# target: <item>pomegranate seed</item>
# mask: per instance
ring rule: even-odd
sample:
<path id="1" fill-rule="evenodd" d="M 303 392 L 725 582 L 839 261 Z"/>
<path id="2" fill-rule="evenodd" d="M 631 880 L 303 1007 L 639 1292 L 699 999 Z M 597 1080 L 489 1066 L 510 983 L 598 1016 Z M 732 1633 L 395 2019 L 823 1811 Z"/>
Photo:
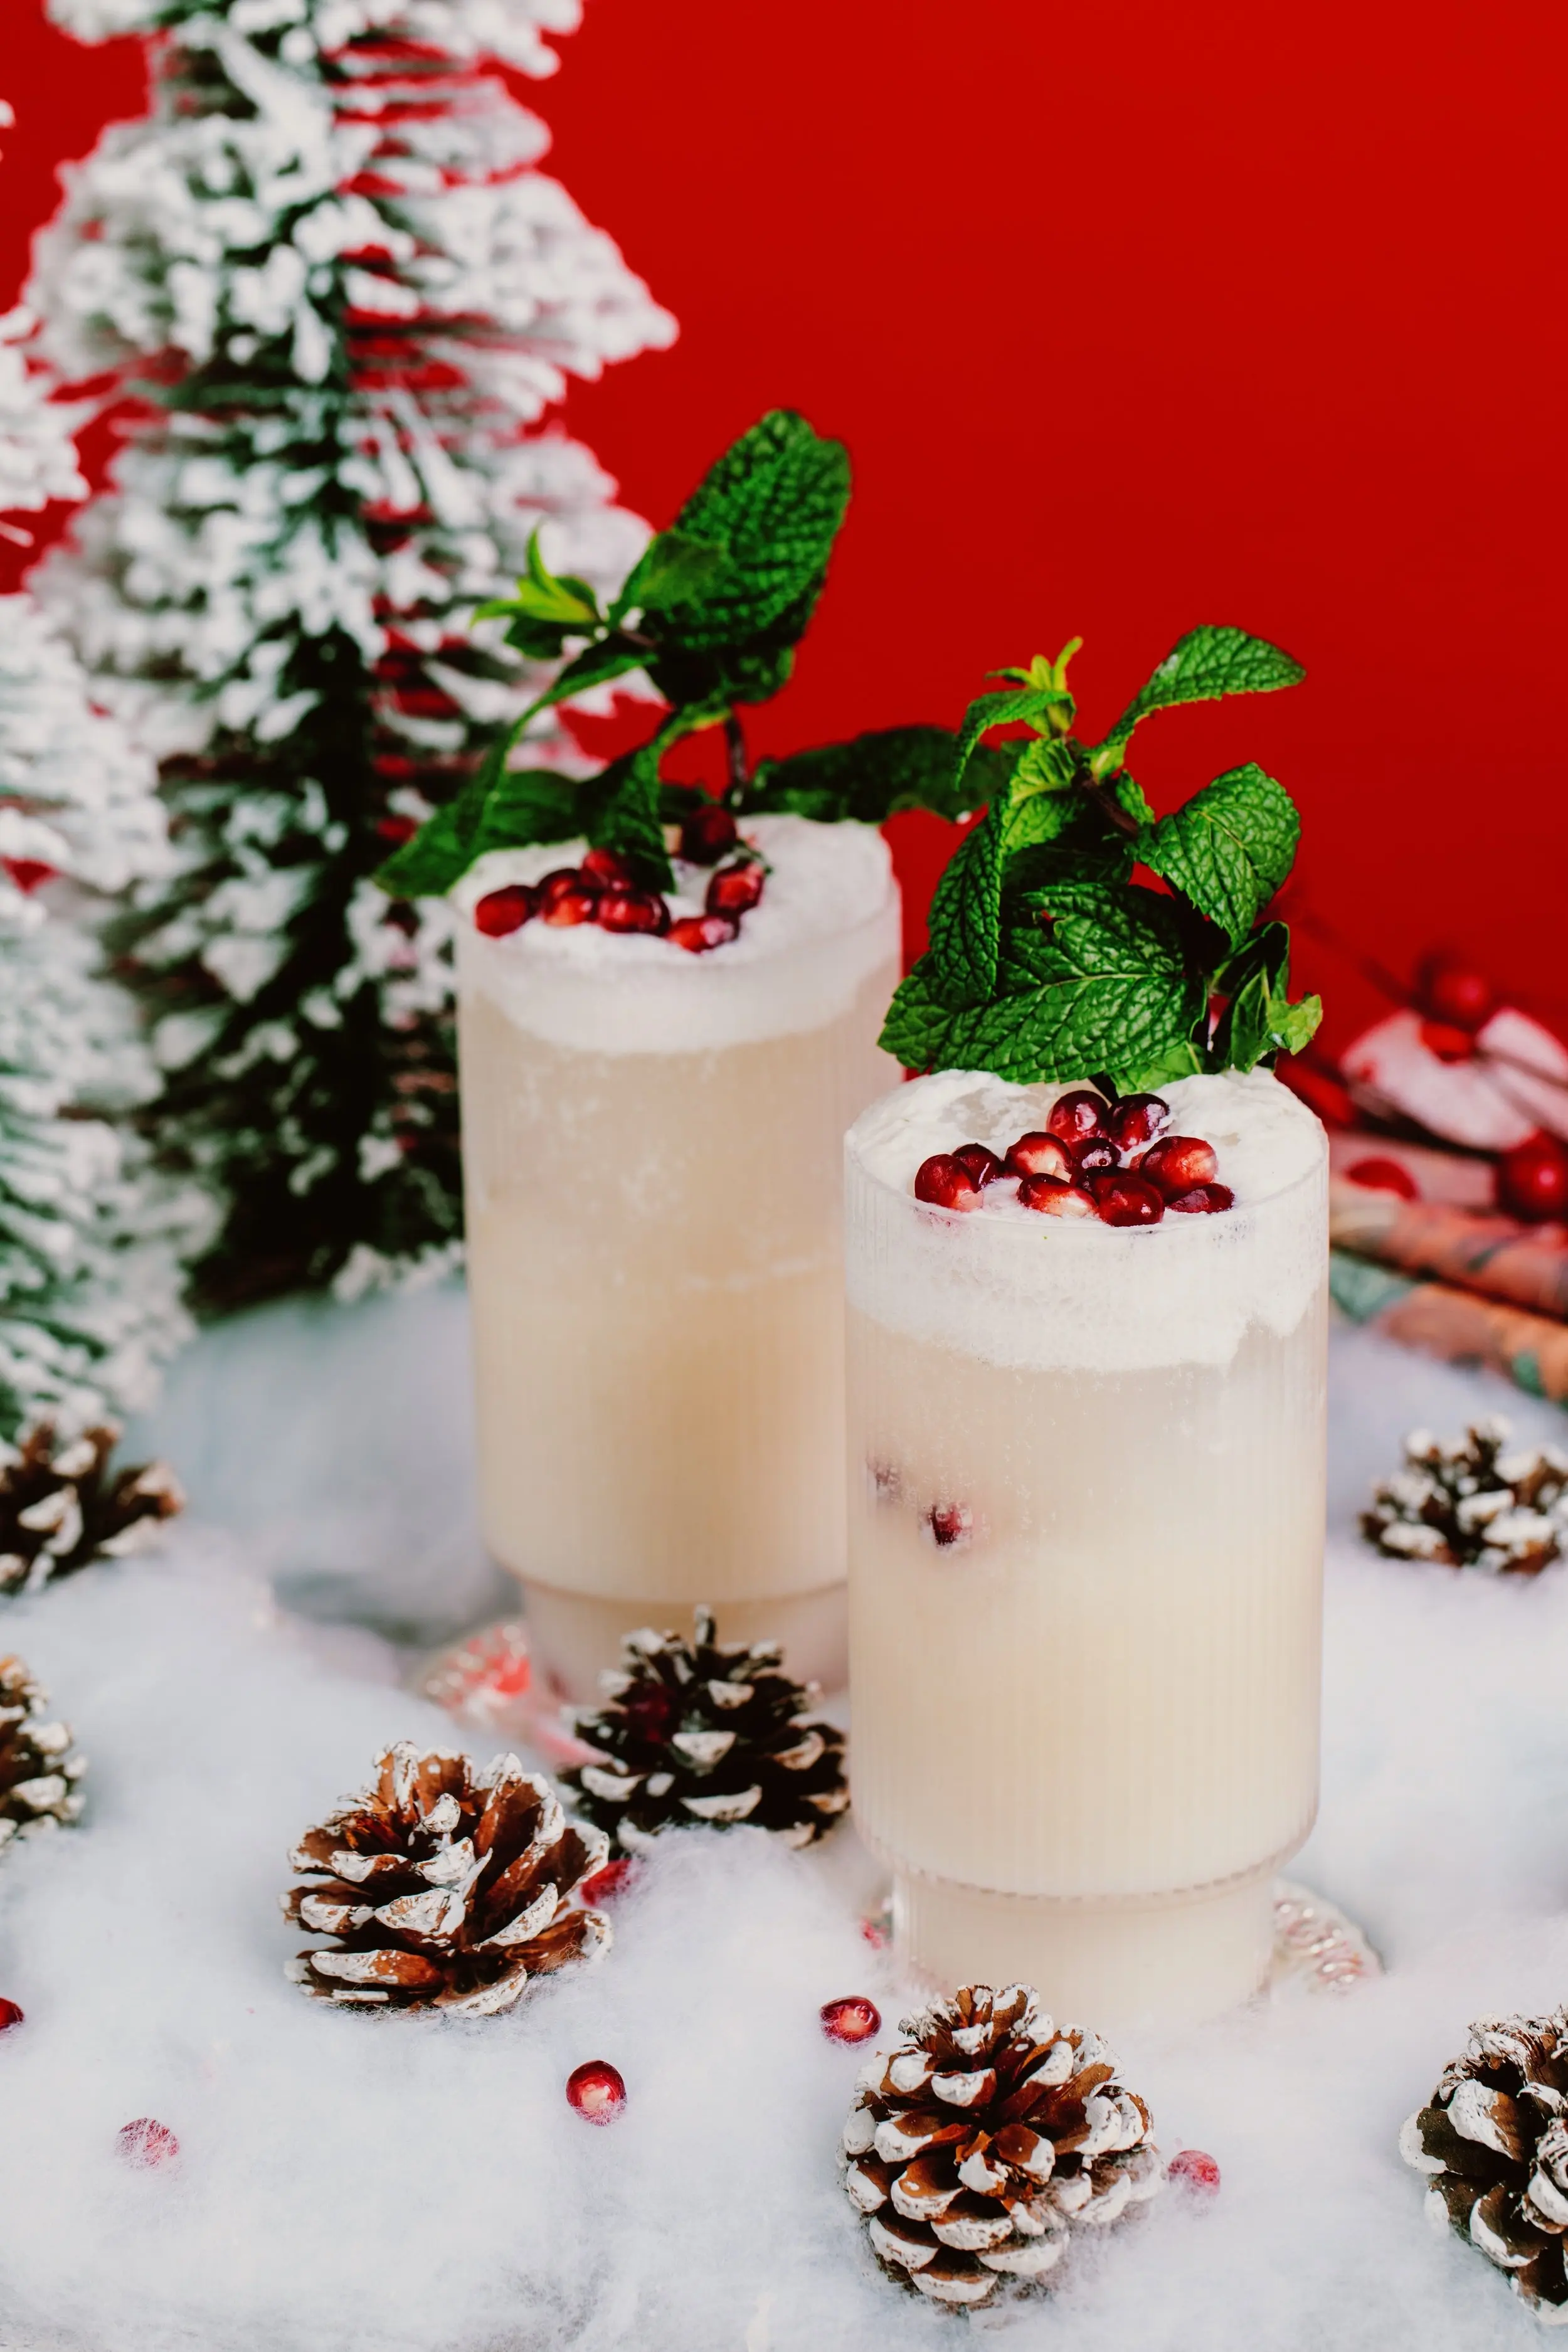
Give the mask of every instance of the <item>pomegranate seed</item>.
<path id="1" fill-rule="evenodd" d="M 57 870 L 48 864 L 37 860 L 16 857 L 4 857 L 0 862 L 16 887 L 25 895 L 28 895 L 44 883 L 55 877 Z"/>
<path id="2" fill-rule="evenodd" d="M 1211 1145 L 1203 1139 L 1181 1135 L 1166 1137 L 1153 1144 L 1135 1163 L 1136 1173 L 1169 1196 L 1214 1181 L 1217 1173 L 1217 1158 Z"/>
<path id="3" fill-rule="evenodd" d="M 1508 1212 L 1525 1222 L 1541 1222 L 1563 1217 L 1568 1211 L 1568 1154 L 1555 1138 L 1541 1133 L 1503 1154 L 1499 1163 L 1497 1183 L 1499 1204 Z"/>
<path id="4" fill-rule="evenodd" d="M 566 2096 L 571 2106 L 586 2120 L 598 2126 L 612 2122 L 626 2103 L 626 2083 L 616 2067 L 603 2060 L 584 2063 L 573 2071 L 566 2082 Z"/>
<path id="5" fill-rule="evenodd" d="M 412 838 L 419 829 L 418 821 L 412 817 L 404 815 L 388 815 L 376 822 L 375 830 L 378 837 L 395 845 L 399 845 Z"/>
<path id="6" fill-rule="evenodd" d="M 844 2043 L 854 2044 L 861 2042 L 876 2034 L 881 2027 L 881 2015 L 872 2001 L 862 1995 L 834 2000 L 823 2005 L 819 2012 L 823 2030 L 827 2038 Z"/>
<path id="7" fill-rule="evenodd" d="M 605 848 L 592 847 L 585 853 L 581 869 L 605 887 L 617 887 L 627 891 L 638 888 L 637 877 L 627 862 L 616 853 Z"/>
<path id="8" fill-rule="evenodd" d="M 518 929 L 538 912 L 538 892 L 527 885 L 518 884 L 501 887 L 480 898 L 473 908 L 473 918 L 476 928 L 483 934 L 492 937 L 505 936 Z"/>
<path id="9" fill-rule="evenodd" d="M 1453 1024 L 1425 1019 L 1420 1024 L 1420 1040 L 1424 1047 L 1445 1065 L 1459 1064 L 1474 1058 L 1477 1049 L 1471 1032 Z"/>
<path id="10" fill-rule="evenodd" d="M 1212 2156 L 1195 2149 L 1184 2149 L 1174 2155 L 1167 2168 L 1167 2178 L 1183 2184 L 1191 2190 L 1206 2195 L 1217 2193 L 1221 2181 L 1220 2168 Z"/>
<path id="11" fill-rule="evenodd" d="M 961 1505 L 937 1504 L 927 1513 L 925 1522 L 937 1547 L 946 1549 L 966 1541 L 973 1530 L 973 1517 L 967 1508 Z"/>
<path id="12" fill-rule="evenodd" d="M 1020 1183 L 1017 1196 L 1020 1203 L 1027 1209 L 1059 1217 L 1079 1218 L 1093 1216 L 1097 1212 L 1093 1195 L 1080 1184 L 1065 1182 L 1047 1175 L 1026 1177 Z"/>
<path id="13" fill-rule="evenodd" d="M 1123 1150 L 1131 1150 L 1153 1140 L 1169 1126 L 1171 1116 L 1169 1104 L 1155 1093 L 1138 1093 L 1121 1097 L 1111 1108 L 1106 1123 L 1110 1139 Z"/>
<path id="14" fill-rule="evenodd" d="M 1121 1166 L 1121 1156 L 1117 1148 L 1108 1138 L 1092 1137 L 1072 1147 L 1075 1171 L 1080 1177 L 1116 1169 Z"/>
<path id="15" fill-rule="evenodd" d="M 1235 1195 L 1230 1188 L 1216 1182 L 1197 1185 L 1168 1199 L 1166 1205 L 1173 1213 L 1214 1213 L 1228 1210 L 1234 1206 Z"/>
<path id="16" fill-rule="evenodd" d="M 1393 1192 L 1405 1199 L 1420 1198 L 1418 1183 L 1406 1168 L 1397 1161 L 1386 1157 L 1372 1157 L 1357 1160 L 1344 1171 L 1348 1181 L 1366 1189 Z"/>
<path id="17" fill-rule="evenodd" d="M 539 912 L 543 923 L 558 927 L 572 927 L 593 919 L 601 888 L 595 879 L 580 869 L 555 869 L 542 878 L 539 886 Z"/>
<path id="18" fill-rule="evenodd" d="M 714 803 L 695 811 L 682 823 L 678 854 L 685 862 L 711 866 L 737 845 L 738 834 L 734 817 L 728 810 Z"/>
<path id="19" fill-rule="evenodd" d="M 913 1192 L 918 1201 L 952 1210 L 969 1211 L 978 1206 L 982 1191 L 968 1170 L 953 1154 L 937 1154 L 927 1159 L 916 1172 Z"/>
<path id="20" fill-rule="evenodd" d="M 1059 1097 L 1047 1115 L 1047 1127 L 1050 1133 L 1067 1141 L 1074 1143 L 1104 1134 L 1110 1107 L 1099 1094 L 1089 1089 L 1075 1089 Z"/>
<path id="21" fill-rule="evenodd" d="M 599 926 L 612 932 L 661 934 L 669 930 L 668 908 L 660 894 L 616 887 L 606 889 L 597 901 L 593 914 Z"/>
<path id="22" fill-rule="evenodd" d="M 583 1880 L 576 1890 L 584 1904 L 591 1906 L 613 1900 L 626 1891 L 638 1874 L 636 1863 L 632 1859 L 619 1858 L 609 1862 Z"/>
<path id="23" fill-rule="evenodd" d="M 24 2022 L 24 2012 L 18 2004 L 7 1999 L 0 1998 L 0 2032 L 20 2025 Z"/>
<path id="24" fill-rule="evenodd" d="M 739 922 L 735 918 L 720 914 L 708 913 L 699 916 L 683 918 L 672 923 L 666 936 L 672 943 L 692 953 L 704 952 L 734 940 L 739 935 Z"/>
<path id="25" fill-rule="evenodd" d="M 1159 1222 L 1164 1214 L 1165 1202 L 1160 1188 L 1133 1173 L 1102 1173 L 1092 1180 L 1095 1209 L 1101 1222 L 1118 1227 L 1144 1226 Z"/>
<path id="26" fill-rule="evenodd" d="M 1002 1160 L 987 1148 L 978 1143 L 968 1143 L 956 1148 L 951 1156 L 968 1173 L 975 1186 L 982 1189 L 1002 1177 L 1005 1172 Z"/>
<path id="27" fill-rule="evenodd" d="M 1068 1148 L 1058 1137 L 1042 1130 L 1033 1130 L 1022 1135 L 1008 1149 L 1005 1163 L 1007 1173 L 1020 1177 L 1045 1176 L 1065 1182 L 1070 1181 L 1073 1162 Z"/>
<path id="28" fill-rule="evenodd" d="M 763 896 L 764 881 L 763 868 L 758 860 L 721 867 L 711 877 L 704 902 L 709 912 L 738 917 L 755 907 Z"/>
<path id="29" fill-rule="evenodd" d="M 1496 1007 L 1497 998 L 1490 981 L 1454 955 L 1439 953 L 1425 959 L 1418 974 L 1418 993 L 1423 1009 L 1435 1020 L 1472 1034 L 1483 1027 Z"/>
<path id="30" fill-rule="evenodd" d="M 174 2160 L 179 2155 L 179 2143 L 175 2135 L 168 2126 L 153 2118 L 143 2117 L 133 2120 L 121 2127 L 117 2137 L 119 2150 L 124 2160 L 143 2168 L 155 2168 Z"/>

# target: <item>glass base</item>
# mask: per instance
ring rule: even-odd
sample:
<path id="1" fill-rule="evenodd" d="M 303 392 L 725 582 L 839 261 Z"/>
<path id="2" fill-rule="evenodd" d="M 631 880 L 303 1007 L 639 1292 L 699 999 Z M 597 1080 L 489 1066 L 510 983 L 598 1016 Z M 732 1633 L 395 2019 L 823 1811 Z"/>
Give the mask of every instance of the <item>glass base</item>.
<path id="1" fill-rule="evenodd" d="M 600 1697 L 600 1674 L 623 1665 L 622 1644 L 626 1634 L 647 1626 L 690 1635 L 694 1605 L 689 1601 L 610 1599 L 575 1595 L 521 1578 L 528 1635 L 540 1690 L 568 1702 L 586 1705 Z M 817 1684 L 825 1693 L 842 1689 L 847 1676 L 846 1587 L 840 1583 L 814 1591 L 763 1599 L 713 1602 L 719 1642 L 727 1643 L 775 1642 L 783 1645 L 784 1668 L 796 1681 Z"/>
<path id="2" fill-rule="evenodd" d="M 992 1892 L 905 1872 L 895 1864 L 892 1913 L 895 1947 L 901 1959 L 948 1992 L 965 1983 L 1028 1983 L 1057 2020 L 1107 2027 L 1187 2025 L 1221 2013 L 1259 1993 L 1269 1978 L 1274 1940 L 1273 1859 L 1258 1875 L 1181 1894 L 1110 1899 L 1067 1899 Z"/>

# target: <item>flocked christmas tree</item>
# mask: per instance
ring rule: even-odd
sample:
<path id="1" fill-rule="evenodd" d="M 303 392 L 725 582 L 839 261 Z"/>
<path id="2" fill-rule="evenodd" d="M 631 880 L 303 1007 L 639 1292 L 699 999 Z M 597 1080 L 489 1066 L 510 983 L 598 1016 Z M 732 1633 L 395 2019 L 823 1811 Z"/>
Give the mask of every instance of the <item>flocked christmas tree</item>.
<path id="1" fill-rule="evenodd" d="M 0 596 L 0 1444 L 44 1413 L 68 1430 L 146 1399 L 156 1366 L 189 1328 L 179 1301 L 181 1256 L 208 1230 L 200 1196 L 167 1187 L 148 1171 L 145 1150 L 94 1112 L 121 1111 L 154 1089 L 131 999 L 104 974 L 96 923 L 110 895 L 160 870 L 168 855 L 152 763 L 132 750 L 116 721 L 90 707 L 87 680 L 72 652 L 27 594 Z M 0 320 L 0 509 L 16 517 L 86 492 L 75 461 L 69 413 L 47 400 L 45 382 L 27 356 L 31 320 L 19 310 Z M 11 540 L 27 538 L 16 520 L 0 525 Z"/>
<path id="2" fill-rule="evenodd" d="M 438 901 L 390 903 L 367 879 L 395 843 L 462 787 L 485 741 L 550 676 L 470 615 L 521 572 L 534 527 L 555 566 L 613 588 L 646 537 L 586 450 L 539 423 L 566 381 L 670 338 L 673 325 L 558 184 L 531 168 L 548 140 L 489 60 L 538 75 L 555 66 L 542 33 L 571 29 L 576 0 L 50 0 L 58 22 L 89 39 L 134 28 L 154 35 L 150 117 L 107 131 L 38 246 L 33 293 L 54 362 L 75 381 L 106 377 L 135 418 L 106 494 L 44 570 L 40 590 L 71 626 L 100 693 L 158 753 L 177 858 L 168 879 L 142 890 L 120 944 L 149 1008 L 165 1088 L 155 1117 L 160 1150 L 208 1182 L 226 1208 L 222 1237 L 202 1269 L 209 1297 L 331 1278 L 351 1288 L 396 1269 L 448 1263 L 459 1223 L 447 908 Z M 526 756 L 571 769 L 574 752 L 548 714 Z"/>

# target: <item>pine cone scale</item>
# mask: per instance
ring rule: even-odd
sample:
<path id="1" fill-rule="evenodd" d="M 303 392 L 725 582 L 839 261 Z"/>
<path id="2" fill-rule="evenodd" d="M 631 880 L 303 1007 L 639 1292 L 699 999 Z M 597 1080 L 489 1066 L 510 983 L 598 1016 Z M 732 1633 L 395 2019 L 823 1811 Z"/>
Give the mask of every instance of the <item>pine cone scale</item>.
<path id="1" fill-rule="evenodd" d="M 18 1454 L 0 1467 L 0 1593 L 33 1590 L 77 1571 L 100 1557 L 120 1557 L 155 1540 L 163 1523 L 184 1508 L 184 1497 L 170 1468 L 160 1462 L 126 1469 L 110 1482 L 109 1463 L 121 1431 L 109 1423 L 62 1446 L 57 1446 L 55 1423 L 43 1420 L 23 1435 Z"/>
<path id="2" fill-rule="evenodd" d="M 85 1806 L 77 1786 L 86 1770 L 86 1760 L 73 1751 L 69 1727 L 47 1716 L 47 1695 L 19 1657 L 0 1657 L 0 1848 L 16 1839 L 76 1823 Z"/>

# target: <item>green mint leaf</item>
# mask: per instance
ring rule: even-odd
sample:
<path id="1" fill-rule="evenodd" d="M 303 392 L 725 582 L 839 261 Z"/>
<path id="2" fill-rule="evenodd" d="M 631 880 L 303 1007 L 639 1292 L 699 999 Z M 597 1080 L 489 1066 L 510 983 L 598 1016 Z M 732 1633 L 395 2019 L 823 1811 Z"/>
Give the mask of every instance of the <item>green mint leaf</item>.
<path id="1" fill-rule="evenodd" d="M 414 898 L 444 895 L 469 866 L 473 856 L 459 820 L 458 802 L 438 809 L 412 838 L 403 844 L 374 873 L 376 885 L 394 898 Z"/>
<path id="2" fill-rule="evenodd" d="M 489 792 L 468 850 L 468 864 L 492 850 L 573 839 L 584 831 L 581 800 L 584 788 L 583 781 L 543 769 L 506 770 Z"/>
<path id="3" fill-rule="evenodd" d="M 665 845 L 662 825 L 659 762 L 668 732 L 663 730 L 654 739 L 614 761 L 580 789 L 584 829 L 591 845 L 611 850 L 631 861 L 644 883 L 658 889 L 670 889 L 674 878 Z"/>
<path id="4" fill-rule="evenodd" d="M 911 725 L 867 733 L 845 742 L 762 761 L 740 804 L 745 812 L 795 814 L 822 822 L 853 821 L 878 824 L 906 808 L 925 807 L 951 819 L 962 815 L 974 801 L 959 797 L 954 776 L 955 737 L 951 730 L 934 726 Z M 1005 787 L 1013 763 L 1006 755 L 982 748 L 971 760 L 964 790 L 987 802 Z"/>
<path id="5" fill-rule="evenodd" d="M 967 709 L 959 733 L 954 761 L 954 789 L 961 792 L 966 768 L 984 732 L 1003 724 L 1043 722 L 1061 698 L 1054 689 L 1035 685 L 1020 685 L 988 693 L 974 699 Z M 978 802 L 972 800 L 963 805 L 974 806 Z"/>
<path id="6" fill-rule="evenodd" d="M 692 652 L 738 646 L 770 631 L 792 614 L 792 643 L 805 631 L 849 498 L 849 459 L 842 444 L 819 437 L 805 418 L 790 411 L 772 411 L 726 451 L 680 510 L 674 530 L 683 541 L 702 543 L 726 561 L 701 583 L 686 568 L 654 604 L 645 580 L 638 593 L 646 621 L 654 634 Z"/>
<path id="7" fill-rule="evenodd" d="M 589 645 L 563 668 L 549 688 L 538 697 L 524 715 L 524 723 L 542 710 L 556 706 L 594 687 L 646 666 L 647 649 L 637 647 L 617 634 L 612 634 Z"/>
<path id="8" fill-rule="evenodd" d="M 1156 824 L 1140 841 L 1137 856 L 1223 930 L 1232 949 L 1237 948 L 1290 870 L 1300 836 L 1300 817 L 1287 792 L 1254 762 L 1220 775 L 1173 814 Z"/>
<path id="9" fill-rule="evenodd" d="M 633 609 L 660 614 L 697 601 L 734 572 L 724 547 L 692 537 L 677 528 L 661 532 L 653 537 L 628 577 L 610 610 L 609 622 L 616 625 Z"/>
<path id="10" fill-rule="evenodd" d="M 1093 774 L 1103 777 L 1119 768 L 1136 725 L 1150 713 L 1190 701 L 1222 698 L 1237 694 L 1275 690 L 1299 683 L 1306 672 L 1293 657 L 1268 642 L 1235 627 L 1204 625 L 1185 634 L 1090 756 Z"/>
<path id="11" fill-rule="evenodd" d="M 1229 997 L 1206 1055 L 1208 1067 L 1249 1070 L 1266 1055 L 1300 1052 L 1310 1039 L 1321 1018 L 1321 1003 L 1315 995 L 1290 1004 L 1288 995 L 1289 940 L 1286 926 L 1275 920 L 1250 936 L 1214 975 L 1215 989 Z"/>
<path id="12" fill-rule="evenodd" d="M 1005 790 L 994 798 L 981 824 L 966 836 L 937 885 L 928 919 L 932 986 L 943 1000 L 954 1004 L 971 1003 L 990 996 L 995 988 L 1003 928 L 1003 891 L 1015 875 L 1015 862 L 1054 844 L 1082 822 L 1090 804 L 1080 792 L 1058 789 L 1061 775 L 1072 782 L 1072 752 L 1067 742 L 1039 742 L 1028 748 L 1045 756 L 1013 767 Z M 973 746 L 963 766 L 954 765 L 960 792 L 973 771 Z"/>

